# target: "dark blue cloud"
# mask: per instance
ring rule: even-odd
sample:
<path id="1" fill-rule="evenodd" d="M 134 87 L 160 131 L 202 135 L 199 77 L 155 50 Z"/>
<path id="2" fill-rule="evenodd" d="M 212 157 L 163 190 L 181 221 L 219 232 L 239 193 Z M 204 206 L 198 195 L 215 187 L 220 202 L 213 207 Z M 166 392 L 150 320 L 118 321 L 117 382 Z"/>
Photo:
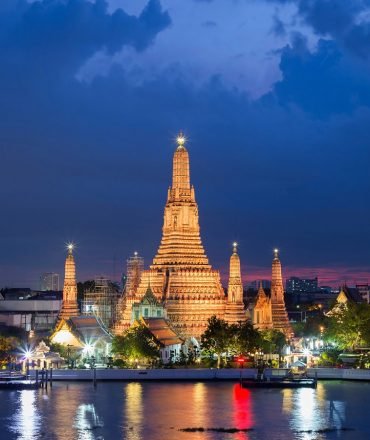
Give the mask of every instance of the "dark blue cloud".
<path id="1" fill-rule="evenodd" d="M 302 35 L 296 34 L 293 38 L 292 44 L 284 48 L 281 53 L 280 67 L 283 78 L 274 85 L 273 92 L 269 94 L 269 98 L 273 97 L 278 99 L 279 103 L 285 106 L 295 104 L 316 117 L 328 116 L 339 113 L 350 113 L 362 106 L 370 107 L 370 78 L 363 66 L 349 62 L 338 47 L 337 43 L 332 40 L 319 40 L 316 49 L 312 54 L 307 46 L 306 41 Z"/>
<path id="2" fill-rule="evenodd" d="M 354 0 L 350 1 L 336 0 L 266 0 L 273 3 L 288 4 L 296 4 L 299 17 L 317 33 L 321 35 L 329 35 L 337 40 L 337 42 L 352 53 L 367 60 L 370 56 L 370 23 L 369 19 L 365 17 L 359 18 L 362 13 L 367 13 L 370 6 L 370 0 Z"/>
<path id="3" fill-rule="evenodd" d="M 77 68 L 97 51 L 103 49 L 112 54 L 120 50 L 126 45 L 132 46 L 139 51 L 143 50 L 152 43 L 156 35 L 170 24 L 170 19 L 168 13 L 162 11 L 159 0 L 150 0 L 139 17 L 131 16 L 119 9 L 109 14 L 107 2 L 103 0 L 92 2 L 84 0 L 49 0 L 39 1 L 29 4 L 24 0 L 20 0 L 11 7 L 6 8 L 0 19 L 3 25 L 0 31 L 0 44 L 3 61 L 20 65 L 25 63 L 29 67 L 36 70 L 35 74 L 42 74 L 46 71 L 53 74 L 68 71 L 75 73 Z"/>

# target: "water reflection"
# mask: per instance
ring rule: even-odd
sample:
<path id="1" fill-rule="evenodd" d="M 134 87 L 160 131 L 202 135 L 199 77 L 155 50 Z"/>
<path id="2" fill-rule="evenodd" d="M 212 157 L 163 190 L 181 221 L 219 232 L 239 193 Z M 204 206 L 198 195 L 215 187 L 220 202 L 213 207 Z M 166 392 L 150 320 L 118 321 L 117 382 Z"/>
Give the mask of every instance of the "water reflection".
<path id="1" fill-rule="evenodd" d="M 97 414 L 95 408 L 93 404 L 80 404 L 77 409 L 76 414 L 74 426 L 77 430 L 78 436 L 76 437 L 80 440 L 93 440 L 97 438 L 93 431 L 99 428 L 103 428 L 103 423 Z"/>
<path id="2" fill-rule="evenodd" d="M 325 388 L 323 384 L 319 382 L 317 389 L 303 388 L 296 390 L 290 397 L 285 389 L 284 400 L 289 400 L 291 405 L 290 409 L 291 413 L 290 424 L 293 431 L 302 433 L 301 439 L 317 439 L 325 437 L 318 436 L 318 432 L 327 429 L 342 429 L 345 418 L 345 406 L 343 402 L 339 401 L 328 400 L 326 394 Z M 288 408 L 288 404 L 283 404 L 283 408 Z"/>
<path id="3" fill-rule="evenodd" d="M 36 406 L 36 391 L 32 390 L 24 390 L 19 392 L 19 402 L 20 404 L 18 409 L 14 415 L 13 423 L 11 425 L 11 430 L 16 433 L 19 440 L 33 440 L 38 437 L 40 426 L 40 420 L 41 418 L 37 411 Z"/>
<path id="4" fill-rule="evenodd" d="M 194 422 L 197 426 L 201 426 L 203 427 L 207 425 L 208 416 L 207 415 L 207 411 L 208 407 L 207 402 L 207 385 L 204 383 L 196 383 L 193 387 L 193 393 L 192 393 L 194 413 Z"/>
<path id="5" fill-rule="evenodd" d="M 311 389 L 277 390 L 242 389 L 236 383 L 100 383 L 96 389 L 90 384 L 80 383 L 67 384 L 57 383 L 50 390 L 26 390 L 19 392 L 0 391 L 0 439 L 15 440 L 47 439 L 52 440 L 96 440 L 100 439 L 129 440 L 245 440 L 269 439 L 280 440 L 315 440 L 334 439 L 349 440 L 370 438 L 370 430 L 367 413 L 370 402 L 370 384 L 320 382 L 316 390 Z M 254 429 L 250 432 L 223 433 L 218 432 L 218 428 Z M 186 428 L 204 428 L 192 433 L 180 430 Z M 335 431 L 324 432 L 327 428 Z M 354 429 L 348 431 L 340 428 Z"/>
<path id="6" fill-rule="evenodd" d="M 247 389 L 243 388 L 238 384 L 235 384 L 233 390 L 233 405 L 234 427 L 238 429 L 251 429 L 254 423 L 253 418 L 252 402 L 251 391 Z M 235 434 L 234 438 L 239 440 L 248 439 L 249 437 L 246 433 L 240 432 Z"/>
<path id="7" fill-rule="evenodd" d="M 125 389 L 125 412 L 127 423 L 124 427 L 123 438 L 129 440 L 139 440 L 142 438 L 143 420 L 143 387 L 141 383 L 128 383 Z M 153 407 L 152 410 L 156 410 Z"/>

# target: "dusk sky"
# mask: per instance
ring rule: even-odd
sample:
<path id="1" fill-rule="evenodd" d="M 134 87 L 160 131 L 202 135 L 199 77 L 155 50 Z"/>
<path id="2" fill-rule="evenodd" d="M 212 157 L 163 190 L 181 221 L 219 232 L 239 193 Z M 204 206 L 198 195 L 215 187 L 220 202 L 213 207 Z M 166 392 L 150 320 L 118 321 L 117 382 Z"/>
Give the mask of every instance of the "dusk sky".
<path id="1" fill-rule="evenodd" d="M 270 276 L 273 247 L 279 247 L 285 278 L 290 275 L 318 276 L 322 285 L 370 281 L 370 0 L 90 0 L 0 0 L 0 156 L 1 174 L 0 197 L 0 286 L 37 286 L 40 273 L 54 271 L 63 274 L 66 242 L 75 241 L 78 277 L 81 281 L 102 274 L 118 279 L 125 268 L 125 260 L 137 250 L 149 265 L 160 242 L 164 206 L 171 175 L 176 133 L 183 129 L 188 139 L 187 146 L 190 155 L 191 177 L 199 207 L 201 235 L 212 266 L 226 273 L 233 240 L 238 240 L 245 281 Z"/>

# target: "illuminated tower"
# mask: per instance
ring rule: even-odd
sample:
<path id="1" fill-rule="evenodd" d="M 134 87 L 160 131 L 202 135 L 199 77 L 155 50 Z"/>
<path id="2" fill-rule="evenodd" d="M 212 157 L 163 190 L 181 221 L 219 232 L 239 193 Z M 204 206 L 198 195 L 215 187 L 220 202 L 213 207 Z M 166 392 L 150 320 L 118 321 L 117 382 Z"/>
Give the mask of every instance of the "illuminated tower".
<path id="1" fill-rule="evenodd" d="M 74 245 L 69 243 L 68 248 L 68 253 L 66 258 L 65 267 L 65 275 L 63 292 L 63 296 L 62 307 L 59 315 L 59 319 L 67 319 L 70 317 L 79 316 L 80 314 L 77 301 L 77 293 L 76 272 L 75 263 L 73 255 L 73 251 Z"/>
<path id="2" fill-rule="evenodd" d="M 284 296 L 284 290 L 282 276 L 281 262 L 280 262 L 277 248 L 274 251 L 274 258 L 272 264 L 271 294 L 271 298 L 272 318 L 273 328 L 278 330 L 284 333 L 289 338 L 292 334 L 292 329 L 288 317 L 285 305 Z"/>
<path id="3" fill-rule="evenodd" d="M 198 212 L 194 189 L 190 182 L 189 154 L 185 146 L 186 139 L 181 133 L 177 139 L 177 147 L 174 153 L 173 161 L 172 185 L 168 190 L 167 199 L 164 211 L 164 218 L 162 232 L 162 237 L 158 251 L 149 270 L 142 271 L 140 284 L 132 298 L 124 301 L 122 318 L 118 330 L 129 326 L 131 317 L 133 301 L 137 302 L 141 300 L 146 292 L 149 283 L 153 294 L 163 303 L 173 327 L 184 337 L 199 337 L 205 330 L 207 326 L 207 321 L 213 314 L 223 319 L 225 315 L 226 299 L 221 283 L 219 272 L 212 269 L 201 242 Z"/>
<path id="4" fill-rule="evenodd" d="M 139 285 L 141 277 L 141 274 L 144 268 L 144 259 L 138 255 L 138 252 L 134 252 L 134 256 L 130 257 L 127 261 L 127 279 L 125 289 L 126 294 L 130 295 L 134 293 L 137 289 Z"/>
<path id="5" fill-rule="evenodd" d="M 260 284 L 257 296 L 255 305 L 253 309 L 253 322 L 254 326 L 260 330 L 268 329 L 272 328 L 272 316 L 271 300 L 266 294 L 262 286 L 262 281 Z"/>
<path id="6" fill-rule="evenodd" d="M 228 288 L 226 309 L 225 318 L 229 323 L 235 323 L 246 320 L 246 315 L 244 310 L 243 295 L 243 289 L 241 275 L 240 263 L 240 259 L 237 250 L 237 243 L 233 243 L 233 252 L 230 258 L 230 268 Z"/>

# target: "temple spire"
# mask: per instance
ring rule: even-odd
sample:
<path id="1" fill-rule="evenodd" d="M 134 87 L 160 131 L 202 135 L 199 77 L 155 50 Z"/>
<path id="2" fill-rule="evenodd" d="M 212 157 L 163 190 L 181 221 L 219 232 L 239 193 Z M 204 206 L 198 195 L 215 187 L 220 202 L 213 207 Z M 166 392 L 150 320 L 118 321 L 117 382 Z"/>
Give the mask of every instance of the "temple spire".
<path id="1" fill-rule="evenodd" d="M 186 147 L 185 148 L 186 139 L 182 132 L 180 132 L 176 139 L 177 148 L 174 154 L 173 161 L 173 169 L 172 190 L 177 190 L 175 189 L 182 190 L 184 189 L 189 190 L 190 188 L 190 177 L 189 160 L 189 156 Z"/>
<path id="2" fill-rule="evenodd" d="M 68 251 L 65 263 L 65 274 L 63 292 L 63 296 L 62 307 L 60 313 L 60 318 L 67 319 L 74 316 L 78 316 L 80 314 L 77 301 L 77 290 L 76 273 L 76 269 L 75 262 L 73 254 L 74 245 L 71 243 L 66 246 Z"/>
<path id="3" fill-rule="evenodd" d="M 233 244 L 233 250 L 232 254 L 230 258 L 229 279 L 227 295 L 227 300 L 226 313 L 225 317 L 227 321 L 231 323 L 235 323 L 240 321 L 244 321 L 246 317 L 244 310 L 243 295 L 243 288 L 241 274 L 241 269 L 240 260 L 237 249 L 237 244 L 235 241 Z"/>
<path id="4" fill-rule="evenodd" d="M 279 251 L 275 247 L 274 252 L 274 256 L 272 264 L 272 268 L 271 291 L 271 297 L 272 301 L 280 301 L 284 302 L 284 289 L 283 285 L 282 274 L 281 263 L 279 259 Z"/>
<path id="5" fill-rule="evenodd" d="M 284 288 L 283 284 L 281 263 L 279 257 L 278 249 L 274 249 L 274 257 L 272 263 L 271 293 L 272 318 L 273 328 L 278 330 L 284 333 L 288 338 L 293 334 L 292 329 L 290 325 L 288 316 L 285 305 L 284 294 Z"/>
<path id="6" fill-rule="evenodd" d="M 260 281 L 259 286 L 258 292 L 257 294 L 257 298 L 266 298 L 266 294 L 263 288 L 262 281 Z"/>

